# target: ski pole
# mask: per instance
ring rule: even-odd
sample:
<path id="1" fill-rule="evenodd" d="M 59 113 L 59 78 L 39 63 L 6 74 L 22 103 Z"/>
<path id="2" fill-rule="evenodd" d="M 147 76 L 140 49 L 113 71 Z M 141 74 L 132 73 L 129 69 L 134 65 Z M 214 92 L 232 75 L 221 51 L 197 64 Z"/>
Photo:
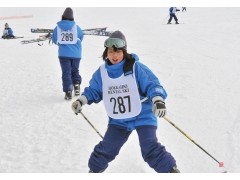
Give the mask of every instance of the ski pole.
<path id="1" fill-rule="evenodd" d="M 167 121 L 179 131 L 192 142 L 202 150 L 209 156 L 219 164 L 219 167 L 224 167 L 224 163 L 222 162 L 220 162 L 217 160 L 205 150 L 198 144 L 188 135 L 184 132 L 172 122 L 171 123 L 170 119 L 165 116 L 163 118 Z"/>
<path id="2" fill-rule="evenodd" d="M 103 140 L 103 137 L 100 133 L 94 126 L 87 118 L 82 112 L 82 110 L 80 113 L 84 118 L 91 126 L 97 133 Z"/>

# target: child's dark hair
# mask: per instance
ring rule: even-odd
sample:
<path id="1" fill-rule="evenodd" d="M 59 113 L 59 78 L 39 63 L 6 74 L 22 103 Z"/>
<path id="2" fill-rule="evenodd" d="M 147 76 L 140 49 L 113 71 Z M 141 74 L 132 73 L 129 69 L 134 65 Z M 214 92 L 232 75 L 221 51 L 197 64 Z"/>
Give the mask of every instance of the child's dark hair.
<path id="1" fill-rule="evenodd" d="M 118 50 L 122 50 L 123 52 L 123 57 L 125 60 L 124 66 L 123 67 L 123 71 L 125 76 L 133 73 L 133 65 L 135 61 L 135 60 L 131 54 L 129 54 L 125 48 L 119 48 L 113 47 L 115 52 Z M 103 53 L 102 57 L 105 62 L 106 60 L 108 64 L 112 64 L 111 63 L 107 58 L 107 54 L 108 48 L 106 47 Z"/>
<path id="2" fill-rule="evenodd" d="M 126 59 L 126 61 L 130 59 L 131 59 L 131 54 L 129 54 L 125 48 L 117 48 L 114 46 L 113 45 L 114 51 L 115 52 L 118 50 L 122 50 L 123 52 L 124 59 Z M 106 61 L 107 59 L 107 55 L 108 47 L 106 47 L 102 55 L 103 60 Z"/>

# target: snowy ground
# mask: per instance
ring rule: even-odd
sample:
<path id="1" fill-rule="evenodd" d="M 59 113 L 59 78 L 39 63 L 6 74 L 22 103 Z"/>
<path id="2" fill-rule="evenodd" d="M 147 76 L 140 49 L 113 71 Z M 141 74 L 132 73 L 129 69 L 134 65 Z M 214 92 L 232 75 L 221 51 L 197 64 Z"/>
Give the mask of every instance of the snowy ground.
<path id="1" fill-rule="evenodd" d="M 168 116 L 171 120 L 209 153 L 219 161 L 223 161 L 228 172 L 239 173 L 240 153 L 239 139 L 240 135 L 240 106 L 239 102 L 240 98 L 240 55 L 239 51 L 240 43 L 240 8 L 187 8 L 187 12 L 177 14 L 181 25 L 166 25 L 168 17 L 168 8 L 73 8 L 75 20 L 82 28 L 101 27 L 107 26 L 109 30 L 121 30 L 126 36 L 128 44 L 128 52 L 133 52 L 139 55 L 140 61 L 147 65 L 160 79 L 169 95 L 167 100 Z M 23 45 L 19 42 L 23 39 L 7 40 L 0 39 L 0 46 L 0 139 L 0 173 L 84 173 L 88 171 L 87 162 L 93 148 L 101 139 L 84 119 L 81 115 L 76 116 L 71 110 L 70 105 L 76 98 L 71 101 L 64 101 L 61 82 L 61 71 L 57 56 L 57 45 L 49 46 L 46 41 L 42 47 L 35 44 Z M 217 173 L 223 171 L 216 162 L 163 119 L 159 119 L 158 139 L 176 159 L 179 169 L 184 173 Z M 0 16 L 33 15 L 33 18 L 5 20 L 0 20 L 0 27 L 4 27 L 6 21 L 13 28 L 15 35 L 29 39 L 39 36 L 30 32 L 30 28 L 53 28 L 60 19 L 65 8 L 0 8 Z M 155 173 L 142 159 L 136 133 L 134 132 L 121 150 L 119 155 L 109 166 L 105 173 Z M 107 37 L 85 36 L 83 44 L 83 56 L 80 69 L 83 80 L 82 89 L 87 85 L 93 73 L 102 62 L 100 57 L 104 49 L 102 44 Z M 107 126 L 107 117 L 102 103 L 97 105 L 85 106 L 83 112 L 103 135 Z"/>

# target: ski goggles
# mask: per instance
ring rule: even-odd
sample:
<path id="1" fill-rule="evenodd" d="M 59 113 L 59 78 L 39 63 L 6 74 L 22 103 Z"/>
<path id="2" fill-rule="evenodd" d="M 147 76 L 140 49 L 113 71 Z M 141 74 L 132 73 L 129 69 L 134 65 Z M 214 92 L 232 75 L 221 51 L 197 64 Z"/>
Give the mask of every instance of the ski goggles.
<path id="1" fill-rule="evenodd" d="M 109 48 L 115 46 L 117 48 L 122 48 L 126 47 L 126 42 L 124 40 L 117 38 L 108 38 L 106 41 L 105 39 L 104 46 Z"/>

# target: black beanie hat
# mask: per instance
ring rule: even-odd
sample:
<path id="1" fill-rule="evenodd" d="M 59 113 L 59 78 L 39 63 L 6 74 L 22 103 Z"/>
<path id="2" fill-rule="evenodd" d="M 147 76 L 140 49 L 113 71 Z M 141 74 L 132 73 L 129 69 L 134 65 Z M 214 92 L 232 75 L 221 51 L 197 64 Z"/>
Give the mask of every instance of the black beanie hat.
<path id="1" fill-rule="evenodd" d="M 9 28 L 9 27 L 8 23 L 5 23 L 5 28 Z"/>
<path id="2" fill-rule="evenodd" d="M 125 40 L 126 47 L 125 45 L 125 49 L 127 49 L 127 42 L 125 36 L 121 31 L 117 30 L 118 31 L 115 31 L 111 34 L 109 38 L 118 38 L 123 40 L 124 42 Z"/>
<path id="3" fill-rule="evenodd" d="M 73 10 L 69 7 L 67 7 L 64 12 L 62 16 L 62 18 L 70 20 L 74 20 L 73 14 Z"/>

